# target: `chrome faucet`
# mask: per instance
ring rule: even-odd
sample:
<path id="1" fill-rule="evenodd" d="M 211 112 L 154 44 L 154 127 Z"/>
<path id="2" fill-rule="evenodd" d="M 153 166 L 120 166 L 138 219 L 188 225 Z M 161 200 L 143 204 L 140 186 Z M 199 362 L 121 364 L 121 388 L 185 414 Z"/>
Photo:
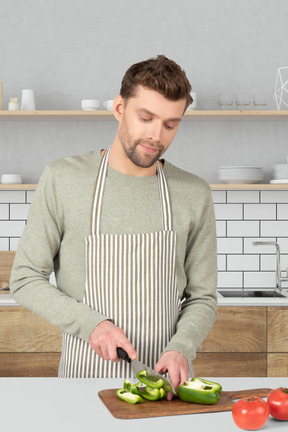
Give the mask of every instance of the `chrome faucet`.
<path id="1" fill-rule="evenodd" d="M 280 255 L 280 247 L 278 243 L 273 241 L 256 241 L 252 243 L 254 246 L 267 245 L 271 246 L 272 245 L 276 247 L 276 291 L 277 291 L 281 292 L 282 288 L 282 282 L 287 281 L 288 281 L 288 268 L 286 272 L 286 277 L 281 277 Z"/>

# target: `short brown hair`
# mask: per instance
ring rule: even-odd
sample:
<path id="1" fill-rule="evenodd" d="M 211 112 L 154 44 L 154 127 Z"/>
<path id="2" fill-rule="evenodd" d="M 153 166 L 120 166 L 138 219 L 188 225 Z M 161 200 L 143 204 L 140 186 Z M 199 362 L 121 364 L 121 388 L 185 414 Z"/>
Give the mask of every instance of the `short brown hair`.
<path id="1" fill-rule="evenodd" d="M 158 55 L 158 56 L 132 65 L 126 72 L 122 80 L 120 94 L 124 100 L 135 96 L 137 86 L 141 85 L 147 88 L 157 91 L 167 99 L 176 101 L 182 99 L 186 99 L 186 105 L 185 110 L 193 101 L 193 100 L 190 94 L 191 90 L 191 85 L 184 70 L 174 61 L 169 59 L 163 55 Z"/>

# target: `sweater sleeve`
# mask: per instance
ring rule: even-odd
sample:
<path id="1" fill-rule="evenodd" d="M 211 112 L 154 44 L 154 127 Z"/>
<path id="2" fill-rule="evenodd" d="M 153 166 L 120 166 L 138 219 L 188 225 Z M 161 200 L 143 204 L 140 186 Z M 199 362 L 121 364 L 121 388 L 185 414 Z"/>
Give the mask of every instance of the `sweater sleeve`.
<path id="1" fill-rule="evenodd" d="M 176 328 L 176 332 L 166 347 L 165 351 L 175 350 L 183 354 L 187 358 L 189 365 L 200 349 L 201 344 L 207 336 L 213 325 L 217 317 L 217 252 L 216 229 L 214 210 L 211 191 L 207 184 L 204 202 L 202 206 L 202 210 L 196 228 L 190 230 L 186 248 L 185 271 L 187 283 L 181 305 L 181 313 Z"/>
<path id="2" fill-rule="evenodd" d="M 29 210 L 28 221 L 18 245 L 10 279 L 10 290 L 16 302 L 40 316 L 65 332 L 72 334 L 88 342 L 92 330 L 100 323 L 107 318 L 83 303 L 71 297 L 49 282 L 50 276 L 54 268 L 54 260 L 59 250 L 64 232 L 64 214 L 63 205 L 57 198 L 56 176 L 49 164 L 45 169 L 41 177 L 33 200 Z"/>

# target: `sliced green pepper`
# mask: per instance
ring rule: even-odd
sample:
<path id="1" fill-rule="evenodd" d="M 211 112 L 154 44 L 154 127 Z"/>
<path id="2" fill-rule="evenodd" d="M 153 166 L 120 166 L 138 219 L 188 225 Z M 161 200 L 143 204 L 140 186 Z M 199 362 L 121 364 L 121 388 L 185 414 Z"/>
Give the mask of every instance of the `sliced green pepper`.
<path id="1" fill-rule="evenodd" d="M 199 382 L 205 384 L 205 386 L 211 386 L 214 391 L 220 393 L 222 392 L 222 386 L 218 383 L 206 380 L 201 378 L 195 377 L 190 381 L 193 382 Z"/>
<path id="2" fill-rule="evenodd" d="M 166 394 L 165 390 L 162 388 L 153 388 L 146 386 L 147 387 L 143 387 L 138 390 L 142 397 L 151 401 L 156 401 L 162 399 Z"/>
<path id="3" fill-rule="evenodd" d="M 124 379 L 123 389 L 128 392 L 131 392 L 135 394 L 138 394 L 137 389 L 137 387 L 141 386 L 141 382 L 135 384 L 131 384 L 131 383 L 128 379 Z"/>
<path id="4" fill-rule="evenodd" d="M 138 394 L 133 394 L 133 393 L 129 391 L 125 391 L 124 388 L 123 388 L 116 391 L 117 396 L 124 401 L 129 403 L 132 404 L 141 403 L 143 402 L 143 398 Z"/>
<path id="5" fill-rule="evenodd" d="M 220 384 L 213 382 L 201 379 L 201 378 L 194 377 L 191 381 L 187 381 L 182 385 L 178 387 L 178 395 L 180 399 L 186 402 L 202 404 L 214 404 L 218 402 L 220 398 L 220 394 L 222 390 L 222 386 Z"/>
<path id="6" fill-rule="evenodd" d="M 162 378 L 158 379 L 152 376 L 148 375 L 147 370 L 143 370 L 137 373 L 137 377 L 141 382 L 145 384 L 149 387 L 154 389 L 158 389 L 162 387 L 164 383 L 165 382 L 161 379 Z"/>

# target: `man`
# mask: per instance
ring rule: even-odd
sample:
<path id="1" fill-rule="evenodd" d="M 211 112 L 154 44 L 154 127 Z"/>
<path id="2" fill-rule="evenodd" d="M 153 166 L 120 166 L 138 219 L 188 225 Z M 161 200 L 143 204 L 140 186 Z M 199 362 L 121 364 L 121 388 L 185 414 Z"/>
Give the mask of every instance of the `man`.
<path id="1" fill-rule="evenodd" d="M 177 389 L 191 374 L 192 361 L 216 319 L 217 293 L 216 241 L 214 212 L 210 189 L 205 181 L 176 167 L 160 158 L 171 144 L 187 106 L 191 103 L 191 87 L 184 71 L 173 61 L 161 56 L 130 66 L 123 79 L 120 94 L 114 99 L 113 112 L 119 124 L 114 141 L 107 151 L 93 151 L 83 155 L 59 159 L 49 164 L 42 175 L 29 214 L 28 223 L 20 240 L 11 276 L 11 290 L 16 301 L 60 328 L 63 333 L 62 354 L 59 369 L 59 377 L 126 377 L 132 374 L 130 365 L 117 357 L 117 348 L 122 347 L 132 359 L 138 358 L 160 373 L 168 372 L 173 386 Z M 58 287 L 49 284 L 49 275 L 54 268 Z"/>

